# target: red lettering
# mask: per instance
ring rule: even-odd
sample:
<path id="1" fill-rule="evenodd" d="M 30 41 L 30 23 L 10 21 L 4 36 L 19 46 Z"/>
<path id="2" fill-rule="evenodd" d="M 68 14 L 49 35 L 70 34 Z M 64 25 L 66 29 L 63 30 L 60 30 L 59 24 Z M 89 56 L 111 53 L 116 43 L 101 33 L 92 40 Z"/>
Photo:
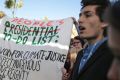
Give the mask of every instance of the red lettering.
<path id="1" fill-rule="evenodd" d="M 45 24 L 44 26 L 45 22 L 41 22 L 39 25 L 39 26 L 44 27 L 45 27 Z"/>
<path id="2" fill-rule="evenodd" d="M 47 26 L 53 26 L 53 23 L 52 25 L 53 21 L 49 21 L 47 24 Z"/>
<path id="3" fill-rule="evenodd" d="M 20 18 L 17 22 L 18 24 L 22 24 L 22 21 L 24 21 L 24 18 Z"/>
<path id="4" fill-rule="evenodd" d="M 38 26 L 39 25 L 39 21 L 35 21 L 33 24 L 34 26 Z"/>
<path id="5" fill-rule="evenodd" d="M 19 20 L 19 18 L 12 18 L 11 22 L 15 22 Z"/>
<path id="6" fill-rule="evenodd" d="M 60 20 L 59 22 L 59 26 L 60 25 L 64 24 L 64 20 Z"/>
<path id="7" fill-rule="evenodd" d="M 33 24 L 32 23 L 32 21 L 30 20 L 26 20 L 25 19 L 24 24 L 29 25 Z"/>

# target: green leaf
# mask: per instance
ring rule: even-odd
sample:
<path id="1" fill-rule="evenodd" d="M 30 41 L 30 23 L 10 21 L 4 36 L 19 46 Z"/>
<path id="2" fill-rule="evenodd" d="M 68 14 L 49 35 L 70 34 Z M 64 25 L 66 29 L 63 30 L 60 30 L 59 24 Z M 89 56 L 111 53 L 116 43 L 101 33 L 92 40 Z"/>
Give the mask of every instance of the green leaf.
<path id="1" fill-rule="evenodd" d="M 14 0 L 6 0 L 5 3 L 5 7 L 8 8 L 13 8 L 14 4 Z"/>

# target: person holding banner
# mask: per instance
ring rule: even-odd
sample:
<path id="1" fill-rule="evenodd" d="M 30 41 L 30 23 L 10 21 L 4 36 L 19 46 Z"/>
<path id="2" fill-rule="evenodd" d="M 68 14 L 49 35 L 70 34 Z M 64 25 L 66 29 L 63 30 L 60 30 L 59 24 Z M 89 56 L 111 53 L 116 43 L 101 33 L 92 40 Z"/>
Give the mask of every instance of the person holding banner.
<path id="1" fill-rule="evenodd" d="M 73 68 L 74 64 L 76 60 L 76 57 L 79 51 L 82 50 L 85 43 L 83 39 L 82 39 L 78 36 L 76 36 L 72 39 L 71 40 L 70 49 L 69 49 L 66 61 L 64 65 L 64 67 L 67 71 L 67 72 L 69 76 Z"/>
<path id="2" fill-rule="evenodd" d="M 104 36 L 104 34 L 105 28 L 109 25 L 103 21 L 103 17 L 102 17 L 104 13 L 106 8 L 108 7 L 109 3 L 109 1 L 107 0 L 82 0 L 81 2 L 82 6 L 81 13 L 79 15 L 79 21 L 78 19 L 80 32 L 80 37 L 87 40 L 88 44 L 83 50 L 79 52 L 77 58 L 72 72 L 69 78 L 70 79 L 66 79 L 68 78 L 65 72 L 63 75 L 63 80 L 107 80 L 107 73 L 111 64 L 112 60 L 113 60 L 113 56 L 111 52 L 108 47 L 107 42 L 107 40 L 108 38 Z"/>
<path id="3" fill-rule="evenodd" d="M 73 40 L 72 46 L 71 46 L 69 50 L 72 64 L 71 65 L 72 69 L 74 65 L 74 63 L 75 63 L 78 52 L 82 50 L 84 46 L 85 43 L 83 39 L 82 40 L 79 36 L 75 36 Z"/>
<path id="4" fill-rule="evenodd" d="M 111 80 L 120 80 L 120 0 L 114 0 L 112 3 L 111 1 L 111 5 L 107 10 L 105 14 L 105 19 L 110 25 L 110 27 L 108 29 L 108 39 L 109 37 L 108 42 L 109 46 L 112 51 L 114 56 L 115 56 L 110 69 L 108 73 L 108 79 Z"/>

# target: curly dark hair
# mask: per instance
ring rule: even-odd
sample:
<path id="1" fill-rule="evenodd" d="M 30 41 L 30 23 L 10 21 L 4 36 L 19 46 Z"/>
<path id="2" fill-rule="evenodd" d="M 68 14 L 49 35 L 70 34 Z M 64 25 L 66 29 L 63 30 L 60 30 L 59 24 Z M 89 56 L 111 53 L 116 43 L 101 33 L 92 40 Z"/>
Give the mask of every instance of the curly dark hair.
<path id="1" fill-rule="evenodd" d="M 96 13 L 98 16 L 101 22 L 102 21 L 103 23 L 103 15 L 106 9 L 110 4 L 110 1 L 108 0 L 82 0 L 81 3 L 82 9 L 87 6 L 90 5 L 98 5 L 98 7 L 96 9 Z"/>

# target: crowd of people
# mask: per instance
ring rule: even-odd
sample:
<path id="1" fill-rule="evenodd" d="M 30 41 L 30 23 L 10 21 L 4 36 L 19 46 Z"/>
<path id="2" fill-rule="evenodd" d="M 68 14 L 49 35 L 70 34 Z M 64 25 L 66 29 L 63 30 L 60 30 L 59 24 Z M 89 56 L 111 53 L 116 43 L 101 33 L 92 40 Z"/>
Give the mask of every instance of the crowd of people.
<path id="1" fill-rule="evenodd" d="M 120 31 L 120 26 L 119 22 L 120 16 L 120 1 L 118 0 L 114 1 L 104 0 L 82 0 L 81 3 L 82 7 L 79 15 L 79 19 L 78 22 L 79 26 L 78 27 L 80 31 L 79 37 L 85 41 L 85 46 L 82 45 L 82 49 L 79 50 L 76 55 L 77 55 L 73 66 L 71 70 L 70 68 L 70 72 L 65 70 L 68 69 L 64 67 L 62 78 L 62 80 L 120 80 L 120 41 L 119 43 L 120 37 L 119 35 Z M 75 19 L 73 19 L 74 21 L 75 23 Z"/>
<path id="2" fill-rule="evenodd" d="M 81 3 L 82 9 L 81 7 L 78 23 L 74 18 L 73 20 L 75 24 L 78 28 L 80 30 L 79 35 L 80 36 L 76 36 L 72 39 L 71 40 L 68 53 L 65 64 L 64 63 L 64 68 L 62 68 L 62 80 L 120 80 L 120 37 L 119 35 L 120 31 L 120 22 L 119 24 L 120 18 L 120 0 L 115 0 L 111 1 L 107 0 L 82 0 Z M 4 16 L 6 15 L 2 15 L 0 18 Z"/>

